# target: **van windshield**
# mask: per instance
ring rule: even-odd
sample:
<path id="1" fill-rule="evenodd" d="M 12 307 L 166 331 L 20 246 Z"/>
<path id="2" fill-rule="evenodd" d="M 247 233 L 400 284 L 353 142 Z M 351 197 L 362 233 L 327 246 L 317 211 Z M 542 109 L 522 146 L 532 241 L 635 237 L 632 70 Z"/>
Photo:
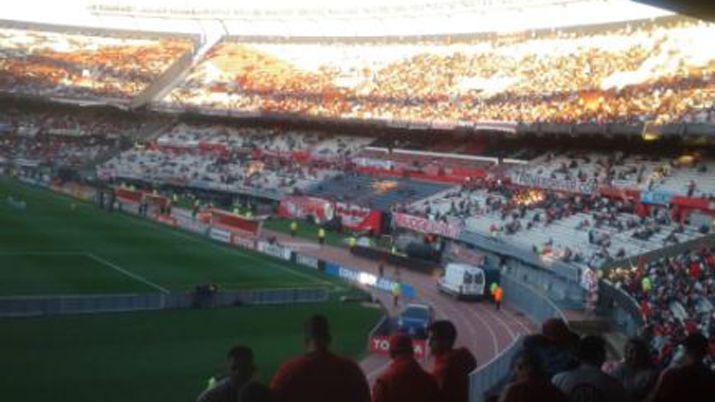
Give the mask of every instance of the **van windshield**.
<path id="1" fill-rule="evenodd" d="M 465 272 L 464 274 L 463 283 L 466 284 L 471 284 L 473 281 L 473 277 L 471 273 Z"/>
<path id="2" fill-rule="evenodd" d="M 484 283 L 484 276 L 482 272 L 477 272 L 479 273 L 474 274 L 474 283 L 480 285 Z"/>

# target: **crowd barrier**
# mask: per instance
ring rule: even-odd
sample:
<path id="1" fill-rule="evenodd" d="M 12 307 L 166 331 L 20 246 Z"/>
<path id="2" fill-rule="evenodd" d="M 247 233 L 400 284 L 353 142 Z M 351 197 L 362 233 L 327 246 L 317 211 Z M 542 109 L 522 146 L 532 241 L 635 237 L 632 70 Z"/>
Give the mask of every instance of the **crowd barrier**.
<path id="1" fill-rule="evenodd" d="M 630 337 L 637 335 L 638 330 L 644 325 L 644 320 L 638 304 L 635 299 L 622 290 L 616 287 L 609 280 L 601 280 L 599 286 L 599 305 L 606 308 L 600 309 L 609 312 L 610 322 L 617 327 L 619 331 Z"/>
<path id="2" fill-rule="evenodd" d="M 504 291 L 504 305 L 527 315 L 535 324 L 539 325 L 548 318 L 560 318 L 566 321 L 565 317 L 559 308 L 550 300 L 534 289 L 506 275 L 501 275 L 500 284 Z M 505 349 L 490 361 L 477 369 L 469 375 L 470 389 L 470 402 L 485 402 L 487 393 L 503 383 L 512 370 L 511 365 L 523 342 L 523 336 L 516 339 Z"/>
<path id="3" fill-rule="evenodd" d="M 0 298 L 0 317 L 10 317 L 117 312 L 130 312 L 148 310 L 201 308 L 212 308 L 242 305 L 262 305 L 308 303 L 315 303 L 327 301 L 329 297 L 327 289 L 312 288 L 298 289 L 289 289 L 256 290 L 216 292 L 208 294 L 197 292 L 176 293 L 126 294 L 75 295 L 41 296 L 28 296 L 6 297 Z"/>

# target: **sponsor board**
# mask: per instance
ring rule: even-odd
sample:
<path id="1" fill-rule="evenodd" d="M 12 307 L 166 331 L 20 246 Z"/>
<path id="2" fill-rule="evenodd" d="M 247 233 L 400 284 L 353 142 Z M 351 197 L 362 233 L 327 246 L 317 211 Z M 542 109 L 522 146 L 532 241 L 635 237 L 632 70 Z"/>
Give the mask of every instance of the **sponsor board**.
<path id="1" fill-rule="evenodd" d="M 525 172 L 519 172 L 511 175 L 510 177 L 513 184 L 522 186 L 535 188 L 548 189 L 573 193 L 590 194 L 595 194 L 599 188 L 595 182 L 582 182 L 579 180 L 564 180 L 556 178 L 545 177 L 533 175 Z"/>
<path id="2" fill-rule="evenodd" d="M 225 230 L 212 227 L 209 231 L 209 237 L 215 240 L 222 241 L 220 242 L 230 243 L 231 241 L 231 233 Z"/>
<path id="3" fill-rule="evenodd" d="M 316 269 L 318 269 L 319 265 L 319 260 L 316 258 L 311 256 L 307 256 L 299 254 L 296 254 L 296 262 L 301 265 L 307 266 Z"/>
<path id="4" fill-rule="evenodd" d="M 440 221 L 436 221 L 420 217 L 402 213 L 393 213 L 393 222 L 398 227 L 404 228 L 423 233 L 436 234 L 445 237 L 453 238 L 457 239 L 462 228 L 460 223 L 449 223 Z"/>
<path id="5" fill-rule="evenodd" d="M 258 250 L 268 255 L 287 260 L 289 260 L 291 256 L 291 250 L 279 245 L 267 243 L 262 241 L 258 243 Z"/>
<path id="6" fill-rule="evenodd" d="M 389 336 L 372 336 L 369 340 L 369 348 L 370 352 L 376 354 L 380 355 L 389 356 Z M 427 344 L 426 340 L 418 339 L 412 339 L 414 354 L 416 358 L 421 359 L 426 358 L 427 354 Z"/>
<path id="7" fill-rule="evenodd" d="M 254 239 L 250 237 L 242 236 L 234 232 L 231 239 L 231 243 L 238 246 L 249 249 L 255 249 L 255 241 Z"/>

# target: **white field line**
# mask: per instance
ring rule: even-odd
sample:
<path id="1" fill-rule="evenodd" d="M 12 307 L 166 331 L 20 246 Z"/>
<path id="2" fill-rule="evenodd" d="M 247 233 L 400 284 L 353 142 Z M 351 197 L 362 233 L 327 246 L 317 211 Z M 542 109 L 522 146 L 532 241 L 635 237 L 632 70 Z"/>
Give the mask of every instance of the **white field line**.
<path id="1" fill-rule="evenodd" d="M 91 253 L 85 253 L 83 254 L 94 260 L 129 277 L 145 284 L 156 289 L 165 294 L 169 294 L 171 292 L 169 290 L 141 276 L 128 271 L 106 260 Z"/>

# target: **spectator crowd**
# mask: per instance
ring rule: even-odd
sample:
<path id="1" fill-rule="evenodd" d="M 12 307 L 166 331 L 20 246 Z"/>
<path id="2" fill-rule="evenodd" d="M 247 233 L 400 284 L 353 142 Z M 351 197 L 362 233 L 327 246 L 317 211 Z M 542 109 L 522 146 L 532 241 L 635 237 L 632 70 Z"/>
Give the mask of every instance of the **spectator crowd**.
<path id="1" fill-rule="evenodd" d="M 167 96 L 164 101 L 179 106 L 284 113 L 340 118 L 388 119 L 401 121 L 468 122 L 490 121 L 575 123 L 694 122 L 715 122 L 712 91 L 715 62 L 712 55 L 701 51 L 715 32 L 715 24 L 687 19 L 675 19 L 670 21 L 624 23 L 614 27 L 527 34 L 512 34 L 462 40 L 446 39 L 408 43 L 344 43 L 327 41 L 311 43 L 251 43 L 229 38 L 216 45 L 192 71 L 187 80 Z"/>

